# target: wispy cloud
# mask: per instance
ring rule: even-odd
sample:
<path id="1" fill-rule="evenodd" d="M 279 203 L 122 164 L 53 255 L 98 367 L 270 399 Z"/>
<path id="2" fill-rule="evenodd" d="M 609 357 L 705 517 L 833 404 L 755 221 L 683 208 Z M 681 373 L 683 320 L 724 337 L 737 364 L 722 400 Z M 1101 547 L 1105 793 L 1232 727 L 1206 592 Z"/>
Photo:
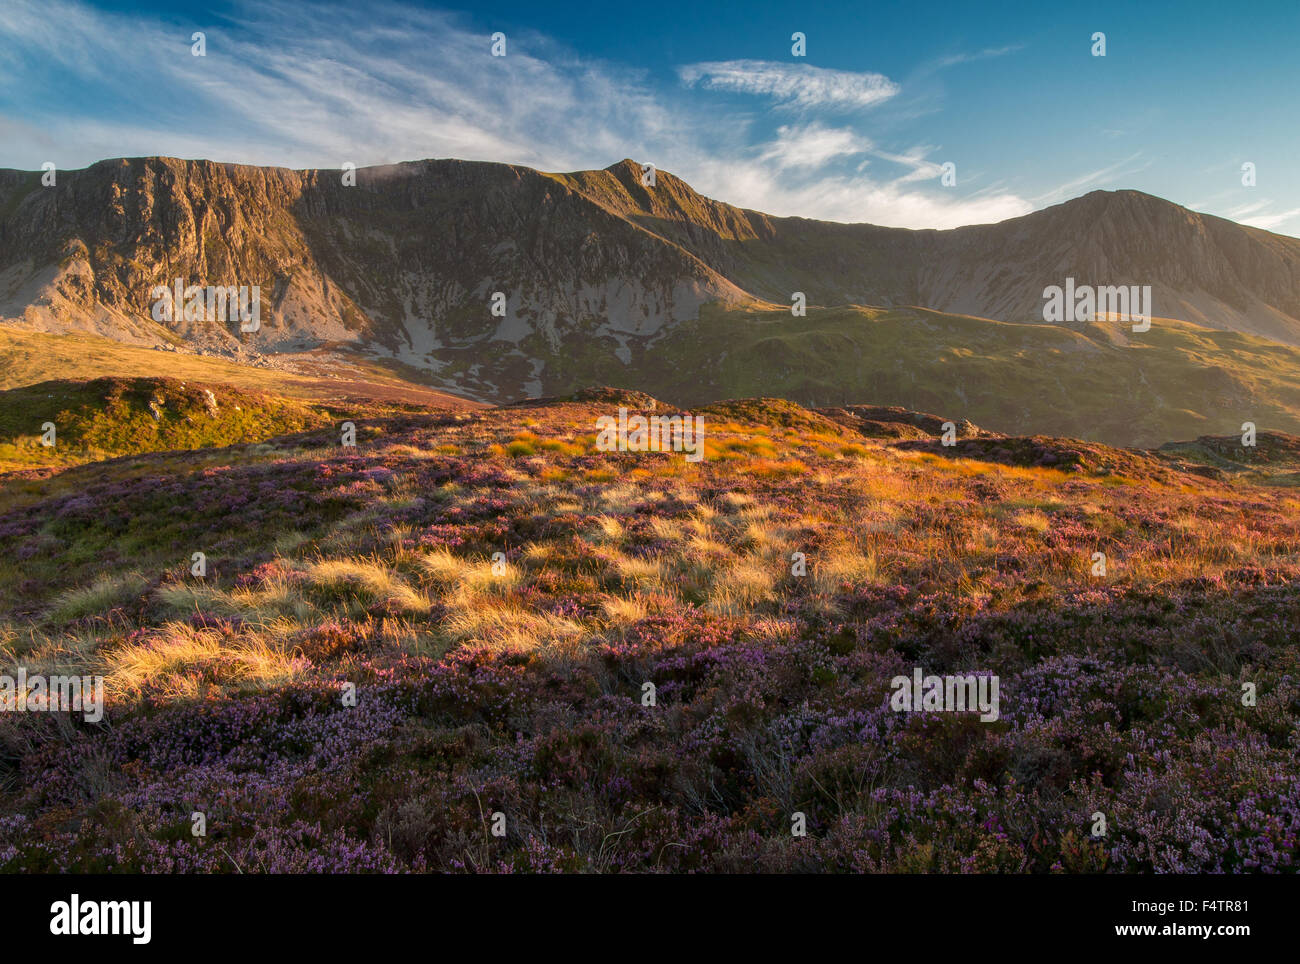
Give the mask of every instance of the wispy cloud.
<path id="1" fill-rule="evenodd" d="M 1050 205 L 1076 196 L 1088 189 L 1098 189 L 1150 167 L 1151 160 L 1138 164 L 1143 152 L 1137 152 L 1121 160 L 1071 179 L 1046 192 L 1031 199 L 1034 205 Z"/>
<path id="2" fill-rule="evenodd" d="M 1295 208 L 1287 211 L 1264 215 L 1258 215 L 1242 219 L 1240 223 L 1249 226 L 1266 230 L 1273 230 L 1295 219 L 1300 218 L 1300 208 Z"/>
<path id="3" fill-rule="evenodd" d="M 867 108 L 888 100 L 899 92 L 899 86 L 881 73 L 851 72 L 815 67 L 811 65 L 751 60 L 734 60 L 691 64 L 679 68 L 679 76 L 688 85 L 699 85 L 709 89 L 769 97 L 779 105 L 801 107 Z"/>
<path id="4" fill-rule="evenodd" d="M 741 161 L 703 162 L 698 166 L 694 184 L 706 193 L 733 201 L 742 196 L 744 206 L 780 216 L 816 217 L 846 222 L 862 222 L 903 227 L 953 228 L 966 224 L 996 222 L 1030 213 L 1034 207 L 1013 193 L 1006 191 L 952 198 L 911 190 L 901 181 L 881 181 L 855 174 L 820 174 L 814 178 L 774 181 L 764 165 Z M 724 194 L 714 191 L 725 187 Z"/>
<path id="5" fill-rule="evenodd" d="M 362 165 L 440 155 L 558 167 L 581 163 L 585 154 L 598 152 L 616 159 L 646 146 L 669 125 L 665 111 L 634 77 L 608 64 L 592 71 L 570 61 L 543 36 L 514 35 L 508 57 L 491 58 L 489 34 L 475 32 L 454 15 L 391 4 L 328 7 L 328 14 L 305 21 L 299 4 L 271 1 L 244 8 L 230 25 L 161 22 L 101 12 L 74 0 L 7 0 L 0 14 L 0 51 L 3 61 L 27 65 L 33 88 L 83 83 L 89 96 L 47 108 L 24 103 L 22 121 L 46 130 L 47 140 L 61 146 L 56 157 L 15 158 L 17 144 L 6 145 L 4 161 L 32 167 L 49 158 L 62 168 L 122 154 L 189 152 L 244 163 L 337 167 L 346 160 Z M 188 45 L 194 28 L 207 32 L 207 56 L 192 57 Z M 679 130 L 690 124 L 679 117 L 670 125 Z"/>
<path id="6" fill-rule="evenodd" d="M 1253 193 L 1253 189 L 1239 187 L 1234 190 L 1220 191 L 1210 196 L 1204 196 L 1185 205 L 1190 209 L 1230 219 L 1244 225 L 1271 231 L 1281 230 L 1294 236 L 1300 223 L 1300 207 L 1278 211 L 1279 202 L 1270 197 L 1254 198 L 1248 201 L 1241 201 L 1243 194 Z M 1223 174 L 1225 169 L 1221 165 L 1209 169 L 1210 174 Z M 1235 173 L 1237 166 L 1235 162 L 1225 170 Z"/>
<path id="7" fill-rule="evenodd" d="M 1237 220 L 1256 215 L 1270 206 L 1273 202 L 1270 200 L 1261 200 L 1236 206 L 1229 209 L 1225 212 L 1225 216 Z"/>
<path id="8" fill-rule="evenodd" d="M 874 152 L 876 156 L 904 168 L 906 172 L 893 180 L 893 184 L 900 185 L 935 179 L 942 175 L 942 164 L 929 160 L 928 156 L 935 149 L 927 146 L 918 146 L 900 154 L 881 151 Z"/>
<path id="9" fill-rule="evenodd" d="M 944 69 L 966 63 L 1001 57 L 1023 49 L 1023 43 L 992 48 L 987 48 L 977 51 L 959 53 L 942 57 L 932 63 L 933 69 Z"/>
<path id="10" fill-rule="evenodd" d="M 782 126 L 778 129 L 777 136 L 764 147 L 759 159 L 771 163 L 779 169 L 802 168 L 819 168 L 832 159 L 865 153 L 874 149 L 871 141 L 848 129 L 825 127 L 815 122 L 805 125 Z"/>

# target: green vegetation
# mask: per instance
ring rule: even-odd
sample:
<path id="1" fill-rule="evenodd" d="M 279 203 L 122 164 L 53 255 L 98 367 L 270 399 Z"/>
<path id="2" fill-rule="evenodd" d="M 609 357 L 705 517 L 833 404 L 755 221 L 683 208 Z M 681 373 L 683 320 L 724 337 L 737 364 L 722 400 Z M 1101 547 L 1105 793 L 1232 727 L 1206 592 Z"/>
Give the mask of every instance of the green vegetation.
<path id="1" fill-rule="evenodd" d="M 166 378 L 102 378 L 89 381 L 54 380 L 0 392 L 0 465 L 64 464 L 143 452 L 216 447 L 260 441 L 272 437 L 321 427 L 329 421 L 325 414 L 300 402 L 245 392 L 218 384 L 203 385 Z M 43 445 L 42 436 L 46 423 L 55 426 L 55 446 Z"/>
<path id="2" fill-rule="evenodd" d="M 1175 439 L 1235 432 L 1248 419 L 1263 429 L 1300 433 L 1300 349 L 1241 334 L 1155 318 L 1149 332 L 1132 335 L 1125 326 L 1095 324 L 1078 328 L 1001 322 L 916 309 L 810 308 L 806 317 L 793 317 L 788 310 L 732 310 L 709 305 L 697 323 L 680 326 L 637 360 L 625 384 L 682 404 L 697 405 L 721 398 L 763 395 L 784 397 L 806 405 L 833 406 L 865 402 L 939 412 L 1009 434 L 1037 433 L 1082 438 L 1117 445 L 1154 446 Z"/>

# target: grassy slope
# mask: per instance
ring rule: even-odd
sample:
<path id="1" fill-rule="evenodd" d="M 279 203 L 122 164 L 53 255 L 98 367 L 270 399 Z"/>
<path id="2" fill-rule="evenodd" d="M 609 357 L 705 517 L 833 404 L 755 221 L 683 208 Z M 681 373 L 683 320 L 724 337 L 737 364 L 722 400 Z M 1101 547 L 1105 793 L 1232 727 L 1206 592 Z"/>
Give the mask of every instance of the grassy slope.
<path id="1" fill-rule="evenodd" d="M 326 412 L 298 401 L 235 389 L 219 384 L 185 382 L 172 378 L 104 378 L 85 381 L 53 380 L 0 392 L 0 468 L 66 464 L 151 451 L 208 448 L 261 441 L 276 436 L 322 427 L 330 421 Z M 41 438 L 44 424 L 55 425 L 55 445 L 42 445 Z"/>
<path id="2" fill-rule="evenodd" d="M 1082 328 L 1006 323 L 916 309 L 810 308 L 806 318 L 793 318 L 787 309 L 743 310 L 706 306 L 698 322 L 688 323 L 633 353 L 630 366 L 615 358 L 613 340 L 574 336 L 555 347 L 539 335 L 524 343 L 525 353 L 545 362 L 546 394 L 563 394 L 593 384 L 615 384 L 683 404 L 699 405 L 724 397 L 777 396 L 816 406 L 868 403 L 947 413 L 1002 432 L 1076 437 L 1119 445 L 1157 446 L 1172 440 L 1240 432 L 1243 421 L 1254 421 L 1258 429 L 1300 433 L 1300 350 L 1254 337 L 1157 318 L 1149 332 L 1133 335 L 1121 324 Z M 355 398 L 462 407 L 474 405 L 428 388 L 428 375 L 395 362 L 345 355 L 343 365 L 326 356 L 294 356 L 294 362 L 320 377 L 240 365 L 220 359 L 139 349 L 88 336 L 52 336 L 0 328 L 0 387 L 13 387 L 53 378 L 89 378 L 104 374 L 171 376 L 324 402 Z M 506 356 L 498 342 L 446 354 L 449 373 L 481 365 L 507 382 L 529 378 L 529 359 Z"/>
<path id="3" fill-rule="evenodd" d="M 113 726 L 59 729 L 40 713 L 0 718 L 0 869 L 61 869 L 978 870 L 1280 870 L 1300 863 L 1300 781 L 1295 759 L 1300 504 L 1291 490 L 1184 473 L 1162 457 L 1047 441 L 969 440 L 953 450 L 917 440 L 873 439 L 788 403 L 738 402 L 705 410 L 708 459 L 596 452 L 593 423 L 621 398 L 596 392 L 595 401 L 366 420 L 355 450 L 341 450 L 324 431 L 236 449 L 146 455 L 68 469 L 45 479 L 0 479 L 0 642 L 7 665 L 104 674 Z M 966 714 L 892 714 L 887 681 L 917 665 L 933 672 L 996 672 L 1002 679 L 1002 720 L 982 725 Z M 1031 458 L 1057 447 L 1079 471 L 1033 466 Z M 209 837 L 188 836 L 189 814 L 200 804 L 209 815 Z M 507 838 L 486 834 L 483 812 L 508 814 Z M 192 551 L 208 554 L 207 578 L 186 573 Z M 1108 814 L 1108 837 L 1088 837 L 1094 810 Z M 808 815 L 809 837 L 790 837 L 792 811 Z M 338 699 L 343 679 L 359 685 L 356 708 Z M 1257 707 L 1238 700 L 1243 679 L 1259 687 Z M 658 708 L 641 706 L 643 681 L 658 686 Z M 806 553 L 808 575 L 793 576 L 791 553 Z M 1093 552 L 1108 554 L 1108 573 L 1092 575 Z"/>
<path id="4" fill-rule="evenodd" d="M 348 396 L 450 407 L 474 407 L 478 405 L 437 391 L 422 383 L 419 372 L 399 363 L 347 355 L 343 364 L 319 363 L 320 376 L 246 365 L 215 357 L 156 351 L 90 335 L 55 335 L 0 326 L 0 389 L 20 387 L 51 379 L 91 379 L 102 376 L 147 377 L 163 375 L 179 379 L 224 384 L 250 391 L 270 392 L 292 398 L 337 403 Z M 308 371 L 314 367 L 310 357 L 294 356 Z"/>
<path id="5" fill-rule="evenodd" d="M 1157 318 L 1148 333 L 1134 334 L 1117 325 L 1070 329 L 1060 326 L 1013 324 L 914 309 L 812 308 L 805 318 L 793 318 L 788 311 L 730 311 L 708 308 L 699 321 L 659 341 L 636 363 L 641 369 L 622 383 L 688 405 L 725 397 L 778 396 L 821 406 L 864 402 L 943 412 L 999 431 L 1076 437 L 1123 445 L 1155 446 L 1174 439 L 1238 432 L 1243 421 L 1254 421 L 1258 428 L 1300 433 L 1300 350 L 1253 337 Z"/>
<path id="6" fill-rule="evenodd" d="M 1258 484 L 1285 486 L 1300 486 L 1300 440 L 1296 436 L 1265 432 L 1258 434 L 1253 446 L 1244 446 L 1242 436 L 1203 436 L 1195 440 L 1168 443 L 1159 450 L 1166 455 L 1211 468 L 1228 476 L 1243 476 Z"/>

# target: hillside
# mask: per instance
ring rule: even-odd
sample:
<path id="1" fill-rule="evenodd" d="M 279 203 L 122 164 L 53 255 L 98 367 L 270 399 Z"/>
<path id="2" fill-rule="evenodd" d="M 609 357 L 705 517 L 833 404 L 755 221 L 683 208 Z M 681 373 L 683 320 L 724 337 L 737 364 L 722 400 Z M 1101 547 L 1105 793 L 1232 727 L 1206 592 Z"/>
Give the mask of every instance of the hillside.
<path id="1" fill-rule="evenodd" d="M 0 391 L 0 467 L 94 461 L 113 456 L 180 449 L 198 449 L 258 441 L 319 427 L 329 422 L 326 414 L 298 402 L 248 393 L 217 384 L 207 385 L 168 378 L 133 378 L 105 377 L 87 381 L 56 380 Z M 53 426 L 53 436 L 45 435 L 48 427 Z"/>
<path id="2" fill-rule="evenodd" d="M 1138 191 L 1097 191 L 1016 219 L 943 231 L 919 231 L 776 217 L 736 208 L 701 197 L 673 175 L 660 172 L 655 192 L 628 186 L 636 168 L 627 161 L 606 171 L 565 177 L 599 202 L 689 251 L 752 295 L 788 305 L 792 291 L 804 291 L 815 305 L 919 306 L 939 311 L 1013 322 L 1041 322 L 1044 287 L 1063 284 L 1066 276 L 1090 285 L 1151 285 L 1155 315 L 1300 345 L 1300 241 L 1198 213 Z"/>
<path id="3" fill-rule="evenodd" d="M 951 415 L 860 404 L 810 411 L 785 400 L 743 399 L 699 408 L 706 459 L 598 450 L 595 421 L 622 406 L 663 416 L 677 410 L 663 401 L 610 389 L 500 409 L 413 411 L 359 419 L 357 448 L 340 448 L 331 428 L 216 449 L 133 455 L 30 477 L 0 477 L 0 654 L 4 672 L 103 674 L 108 707 L 101 724 L 36 712 L 0 714 L 0 871 L 721 871 L 1010 872 L 1293 871 L 1300 863 L 1300 781 L 1294 760 L 1300 716 L 1300 505 L 1294 489 L 1196 465 L 1182 454 L 1143 453 L 1065 439 L 1005 436 L 964 422 L 958 445 L 945 448 L 930 432 Z M 891 680 L 917 670 L 999 678 L 998 718 L 891 706 Z M 1300 437 L 1268 436 L 1270 459 L 1300 451 Z M 206 814 L 206 836 L 189 833 L 194 811 Z M 188 569 L 200 550 L 208 562 L 202 579 Z"/>
<path id="4" fill-rule="evenodd" d="M 560 338 L 608 313 L 610 331 L 644 335 L 693 314 L 702 302 L 746 297 L 698 260 L 538 172 L 506 165 L 452 161 L 417 162 L 363 171 L 355 188 L 342 187 L 338 172 L 289 170 L 152 158 L 101 162 L 81 172 L 68 172 L 50 194 L 32 188 L 40 178 L 16 172 L 0 172 L 0 315 L 20 319 L 45 330 L 80 329 L 147 344 L 174 335 L 219 352 L 278 351 L 351 341 L 424 359 L 434 349 L 464 350 L 483 340 L 515 341 L 524 336 Z M 233 323 L 177 321 L 165 327 L 150 320 L 148 294 L 155 284 L 170 284 L 177 277 L 217 284 L 259 285 L 263 301 L 262 328 L 250 338 Z M 508 294 L 508 314 L 497 322 L 487 314 L 487 298 L 497 289 Z"/>
<path id="5" fill-rule="evenodd" d="M 552 175 L 517 166 L 438 159 L 366 169 L 346 188 L 335 171 L 293 171 L 161 158 L 115 160 L 60 174 L 57 188 L 41 189 L 37 173 L 0 171 L 0 315 L 14 331 L 92 333 L 142 346 L 182 347 L 253 365 L 279 365 L 282 358 L 352 348 L 357 364 L 399 366 L 403 377 L 467 398 L 498 403 L 604 382 L 691 401 L 731 394 L 780 394 L 805 404 L 870 397 L 883 404 L 939 407 L 992 422 L 1005 431 L 1062 430 L 1118 444 L 1149 443 L 1232 428 L 1267 397 L 1278 415 L 1267 427 L 1293 431 L 1290 347 L 1300 345 L 1300 242 L 1197 213 L 1136 191 L 1096 192 L 1018 219 L 945 231 L 914 231 L 767 216 L 703 197 L 667 171 L 643 187 L 640 166 L 626 160 L 604 170 Z M 1042 289 L 1070 277 L 1082 284 L 1150 284 L 1158 322 L 1151 332 L 1132 336 L 1126 324 L 1106 323 L 1103 330 L 1041 324 Z M 241 333 L 238 322 L 151 320 L 150 290 L 181 277 L 188 282 L 259 285 L 263 304 L 260 330 Z M 1015 388 L 1023 375 L 1049 391 L 1052 411 L 1071 410 L 1064 421 L 1043 422 L 1038 395 Z M 1133 389 L 1141 393 L 1144 428 L 1130 431 L 1114 410 Z M 805 319 L 788 315 L 795 290 L 812 305 Z M 489 310 L 495 291 L 506 296 L 501 317 Z M 788 338 L 770 334 L 783 310 Z M 1010 390 L 1000 402 L 988 397 L 991 384 Z M 1075 377 L 1080 358 L 1087 373 L 1084 392 Z M 1257 377 L 1281 390 L 1263 393 Z"/>
<path id="6" fill-rule="evenodd" d="M 278 354 L 255 364 L 193 352 L 188 346 L 170 345 L 166 354 L 89 334 L 56 335 L 0 326 L 0 390 L 28 386 L 40 381 L 58 379 L 87 380 L 107 374 L 123 377 L 154 377 L 162 371 L 173 377 L 226 384 L 239 389 L 325 403 L 394 402 L 453 408 L 481 408 L 480 404 L 430 388 L 423 373 L 390 359 L 375 359 L 330 347 L 309 352 Z"/>
<path id="7" fill-rule="evenodd" d="M 784 311 L 706 309 L 699 323 L 683 325 L 635 360 L 642 376 L 634 385 L 690 405 L 734 396 L 773 395 L 815 406 L 840 405 L 870 399 L 914 409 L 945 412 L 1009 434 L 1042 433 L 1091 439 L 1126 446 L 1157 446 L 1171 439 L 1238 432 L 1243 422 L 1300 435 L 1300 349 L 1237 333 L 1217 331 L 1159 318 L 1148 333 L 1130 336 L 1106 323 L 1075 327 L 1004 323 L 913 309 L 885 310 L 849 307 L 811 311 L 799 319 Z M 569 390 L 577 373 L 556 387 Z"/>

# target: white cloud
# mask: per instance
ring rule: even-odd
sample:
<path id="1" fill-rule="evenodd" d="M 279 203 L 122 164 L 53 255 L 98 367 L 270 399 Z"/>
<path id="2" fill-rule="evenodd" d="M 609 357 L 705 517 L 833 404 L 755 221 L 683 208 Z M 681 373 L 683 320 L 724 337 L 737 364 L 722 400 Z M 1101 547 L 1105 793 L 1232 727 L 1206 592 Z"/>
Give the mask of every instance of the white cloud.
<path id="1" fill-rule="evenodd" d="M 1226 212 L 1226 216 L 1234 220 L 1238 220 L 1257 213 L 1266 209 L 1272 204 L 1272 200 L 1261 200 L 1255 202 L 1239 205 L 1231 208 Z M 1204 206 L 1200 203 L 1195 203 L 1187 206 L 1195 208 Z"/>
<path id="2" fill-rule="evenodd" d="M 978 51 L 961 53 L 943 57 L 933 63 L 933 68 L 937 70 L 971 62 L 1001 57 L 1023 49 L 1023 43 L 994 48 L 986 48 Z"/>
<path id="3" fill-rule="evenodd" d="M 824 175 L 799 181 L 774 181 L 764 163 L 729 160 L 698 163 L 692 183 L 700 192 L 778 216 L 796 216 L 852 223 L 864 222 L 889 226 L 916 228 L 950 228 L 973 223 L 990 223 L 1030 213 L 1034 206 L 1011 192 L 950 198 L 907 189 L 897 181 L 880 182 L 861 175 Z"/>
<path id="4" fill-rule="evenodd" d="M 709 89 L 770 97 L 779 104 L 806 108 L 822 107 L 861 108 L 873 106 L 896 95 L 900 88 L 886 76 L 877 73 L 840 71 L 807 65 L 753 60 L 697 63 L 679 68 L 679 75 L 686 84 L 703 86 Z"/>
<path id="5" fill-rule="evenodd" d="M 934 179 L 942 175 L 942 164 L 928 160 L 927 157 L 934 149 L 930 147 L 915 147 L 902 154 L 889 153 L 881 151 L 875 152 L 878 157 L 908 169 L 906 173 L 895 179 L 892 184 L 899 185 Z"/>
<path id="6" fill-rule="evenodd" d="M 1292 220 L 1300 217 L 1300 207 L 1275 214 L 1257 216 L 1244 219 L 1239 222 L 1245 225 L 1270 231 Z"/>
<path id="7" fill-rule="evenodd" d="M 767 145 L 760 156 L 761 160 L 772 163 L 777 168 L 783 170 L 791 168 L 819 168 L 834 158 L 869 152 L 872 148 L 871 142 L 848 129 L 827 128 L 815 123 L 806 125 L 783 126 L 778 129 L 776 138 Z"/>

